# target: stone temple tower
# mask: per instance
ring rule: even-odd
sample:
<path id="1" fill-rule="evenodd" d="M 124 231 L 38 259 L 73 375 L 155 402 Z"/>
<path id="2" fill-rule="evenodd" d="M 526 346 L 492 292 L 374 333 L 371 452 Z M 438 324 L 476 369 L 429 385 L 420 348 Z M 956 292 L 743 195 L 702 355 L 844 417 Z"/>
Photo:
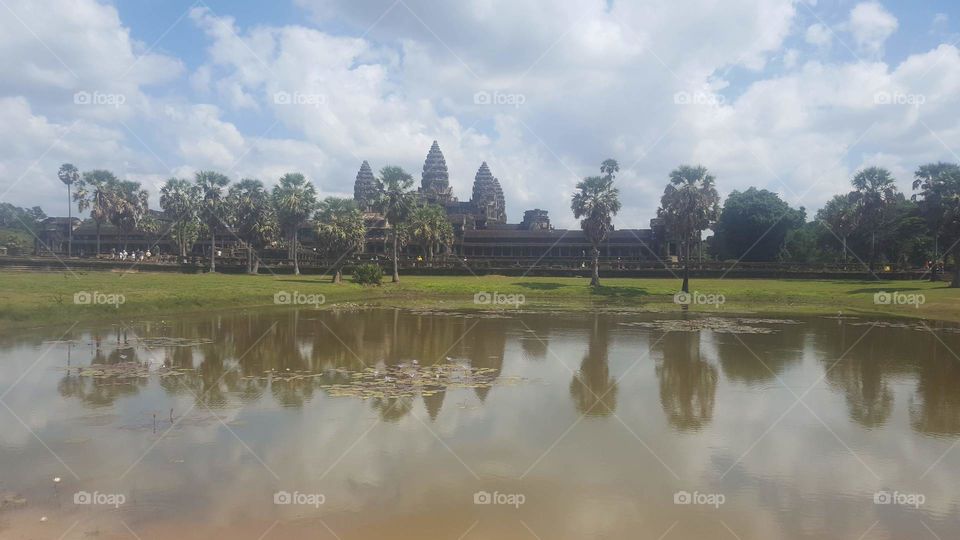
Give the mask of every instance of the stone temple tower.
<path id="1" fill-rule="evenodd" d="M 486 223 L 506 223 L 505 202 L 504 194 L 498 179 L 493 176 L 486 162 L 483 162 L 475 176 L 471 202 L 485 219 Z"/>
<path id="2" fill-rule="evenodd" d="M 453 201 L 452 190 L 449 184 L 449 175 L 446 163 L 437 141 L 434 141 L 427 155 L 423 168 L 420 191 L 423 198 L 429 202 L 439 204 L 446 204 Z"/>
<path id="3" fill-rule="evenodd" d="M 363 161 L 359 171 L 357 174 L 354 187 L 354 199 L 358 207 L 362 211 L 371 211 L 377 195 L 377 182 L 373 174 L 371 167 L 367 161 Z"/>

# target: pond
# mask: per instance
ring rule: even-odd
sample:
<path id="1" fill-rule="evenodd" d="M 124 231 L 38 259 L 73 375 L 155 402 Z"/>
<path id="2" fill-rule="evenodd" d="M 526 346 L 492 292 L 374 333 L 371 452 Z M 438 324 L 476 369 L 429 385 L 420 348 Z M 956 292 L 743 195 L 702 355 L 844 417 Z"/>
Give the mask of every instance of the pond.
<path id="1" fill-rule="evenodd" d="M 76 326 L 0 336 L 0 537 L 7 538 L 378 538 L 665 538 L 957 538 L 960 532 L 960 383 L 960 327 L 930 322 L 839 317 L 752 318 L 670 314 L 521 313 L 459 314 L 380 309 L 341 310 L 245 311 Z"/>

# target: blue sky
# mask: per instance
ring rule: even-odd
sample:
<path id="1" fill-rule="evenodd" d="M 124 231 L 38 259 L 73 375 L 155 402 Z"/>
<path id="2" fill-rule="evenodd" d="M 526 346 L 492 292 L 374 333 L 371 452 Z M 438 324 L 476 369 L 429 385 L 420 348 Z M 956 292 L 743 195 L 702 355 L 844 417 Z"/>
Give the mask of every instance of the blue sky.
<path id="1" fill-rule="evenodd" d="M 66 212 L 55 170 L 63 161 L 75 162 L 81 169 L 106 168 L 148 186 L 155 207 L 159 187 L 169 176 L 190 177 L 199 169 L 220 169 L 233 178 L 256 177 L 271 185 L 284 171 L 303 171 L 324 195 L 348 195 L 361 160 L 369 160 L 374 169 L 399 164 L 418 177 L 427 148 L 436 139 L 446 154 L 456 195 L 466 199 L 478 165 L 485 160 L 503 184 L 512 221 L 530 207 L 547 208 L 557 226 L 574 226 L 568 200 L 578 179 L 592 173 L 607 156 L 620 160 L 624 206 L 616 225 L 642 228 L 653 217 L 669 171 L 682 163 L 702 163 L 716 175 L 721 193 L 757 185 L 777 192 L 792 204 L 813 211 L 845 187 L 858 168 L 876 164 L 892 169 L 902 190 L 909 191 L 913 170 L 928 160 L 960 161 L 955 149 L 960 148 L 960 6 L 952 2 L 763 0 L 631 0 L 560 0 L 546 4 L 533 0 L 294 0 L 290 1 L 8 0 L 9 11 L 0 13 L 0 61 L 7 76 L 0 84 L 0 120 L 19 136 L 0 153 L 0 199 L 22 205 L 40 204 L 52 215 Z"/>

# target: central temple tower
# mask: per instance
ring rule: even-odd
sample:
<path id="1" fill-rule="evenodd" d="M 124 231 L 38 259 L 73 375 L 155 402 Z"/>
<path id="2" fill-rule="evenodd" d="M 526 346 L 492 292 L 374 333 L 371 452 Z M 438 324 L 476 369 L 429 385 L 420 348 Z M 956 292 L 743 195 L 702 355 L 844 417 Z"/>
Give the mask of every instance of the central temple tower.
<path id="1" fill-rule="evenodd" d="M 428 153 L 424 164 L 419 192 L 425 200 L 431 203 L 444 205 L 455 201 L 452 195 L 452 189 L 449 184 L 449 175 L 444 156 L 436 140 L 435 139 Z"/>

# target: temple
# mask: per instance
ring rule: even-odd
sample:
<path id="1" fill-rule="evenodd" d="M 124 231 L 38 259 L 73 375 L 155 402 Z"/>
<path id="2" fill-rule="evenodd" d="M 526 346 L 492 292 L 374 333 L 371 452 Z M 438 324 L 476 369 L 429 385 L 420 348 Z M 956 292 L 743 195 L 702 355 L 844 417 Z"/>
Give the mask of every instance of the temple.
<path id="1" fill-rule="evenodd" d="M 582 269 L 588 264 L 592 246 L 581 229 L 554 229 L 547 211 L 542 209 L 525 210 L 517 223 L 509 223 L 504 192 L 500 181 L 486 162 L 480 164 L 474 176 L 469 200 L 461 201 L 454 195 L 446 160 L 438 143 L 434 141 L 425 158 L 417 195 L 421 202 L 439 205 L 443 208 L 454 232 L 454 243 L 441 252 L 440 260 L 428 261 L 420 246 L 412 242 L 403 249 L 402 265 L 409 267 L 425 264 L 435 269 L 444 268 L 474 272 L 535 268 L 539 271 Z M 165 260 L 179 260 L 171 229 L 174 221 L 162 212 L 151 210 L 148 215 L 152 227 L 139 227 L 125 233 L 107 221 L 99 227 L 90 219 L 49 218 L 42 222 L 32 252 L 43 254 L 64 254 L 72 230 L 74 254 L 85 257 L 101 254 L 141 250 L 163 255 Z M 675 244 L 666 240 L 661 220 L 653 219 L 649 229 L 620 229 L 612 231 L 601 247 L 601 261 L 606 269 L 629 269 L 673 259 Z M 388 232 L 391 226 L 377 208 L 378 182 L 371 164 L 363 160 L 355 179 L 354 200 L 363 213 L 367 229 L 365 248 L 359 259 L 386 261 Z M 326 263 L 313 221 L 307 221 L 300 228 L 301 263 L 321 267 Z M 235 231 L 225 226 L 216 232 L 215 246 L 223 251 L 223 257 L 243 260 L 243 246 Z M 261 250 L 263 260 L 284 264 L 290 254 L 285 247 L 277 245 Z M 187 259 L 195 259 L 210 250 L 209 238 L 202 236 L 188 251 Z"/>
<path id="2" fill-rule="evenodd" d="M 461 201 L 453 194 L 446 159 L 437 141 L 433 141 L 425 159 L 417 195 L 422 203 L 436 204 L 444 209 L 455 233 L 455 240 L 451 249 L 453 254 L 466 259 L 513 259 L 518 262 L 522 259 L 564 262 L 587 257 L 591 249 L 590 243 L 580 229 L 556 229 L 551 225 L 548 211 L 540 209 L 526 210 L 520 223 L 508 223 L 505 196 L 500 182 L 485 161 L 481 163 L 474 177 L 470 201 Z M 601 249 L 601 257 L 614 260 L 646 260 L 657 259 L 665 248 L 661 243 L 662 229 L 658 220 L 652 220 L 650 229 L 625 229 L 613 231 Z M 389 225 L 370 203 L 371 192 L 376 184 L 369 163 L 364 160 L 357 175 L 354 190 L 356 203 L 365 213 L 369 231 L 366 250 L 368 254 L 384 254 L 386 234 Z M 411 245 L 404 250 L 406 255 L 417 255 L 420 247 Z"/>

